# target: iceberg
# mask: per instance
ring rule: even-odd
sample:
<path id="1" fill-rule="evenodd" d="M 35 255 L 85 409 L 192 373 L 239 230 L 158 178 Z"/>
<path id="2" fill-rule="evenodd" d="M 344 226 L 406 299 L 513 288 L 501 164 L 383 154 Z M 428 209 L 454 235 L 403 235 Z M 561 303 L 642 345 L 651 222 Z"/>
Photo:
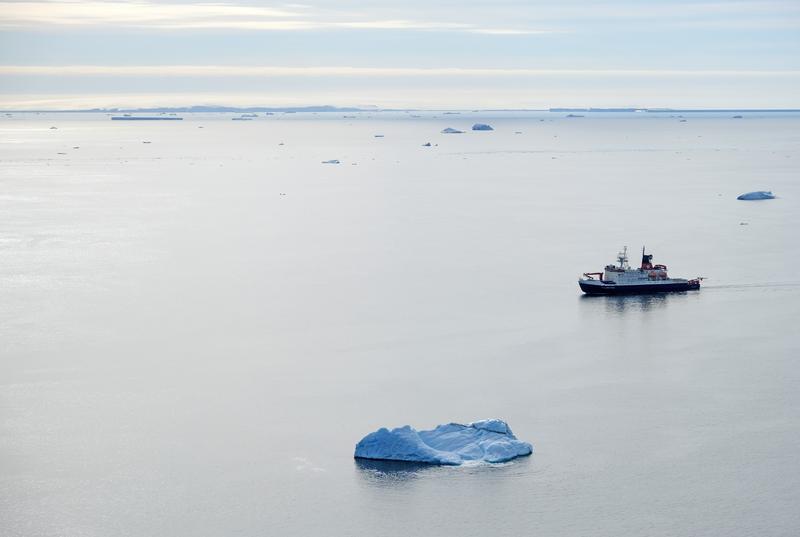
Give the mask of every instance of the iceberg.
<path id="1" fill-rule="evenodd" d="M 482 123 L 475 123 L 472 127 L 473 132 L 474 131 L 490 131 L 494 130 L 490 125 Z"/>
<path id="2" fill-rule="evenodd" d="M 498 419 L 489 419 L 466 424 L 451 423 L 437 426 L 434 430 L 418 431 L 408 425 L 390 430 L 385 427 L 369 434 L 360 440 L 355 448 L 355 458 L 416 462 L 441 465 L 458 465 L 469 461 L 493 463 L 505 462 L 518 457 L 530 455 L 533 451 L 532 445 L 517 439 L 506 422 Z"/>
<path id="3" fill-rule="evenodd" d="M 448 134 L 463 133 L 463 131 L 449 127 L 442 130 L 441 133 Z"/>
<path id="4" fill-rule="evenodd" d="M 323 164 L 340 164 L 340 161 L 336 159 L 332 159 L 330 160 L 322 161 Z"/>
<path id="5" fill-rule="evenodd" d="M 770 191 L 756 191 L 743 194 L 737 197 L 738 200 L 762 200 L 773 199 L 775 198 L 774 194 Z"/>

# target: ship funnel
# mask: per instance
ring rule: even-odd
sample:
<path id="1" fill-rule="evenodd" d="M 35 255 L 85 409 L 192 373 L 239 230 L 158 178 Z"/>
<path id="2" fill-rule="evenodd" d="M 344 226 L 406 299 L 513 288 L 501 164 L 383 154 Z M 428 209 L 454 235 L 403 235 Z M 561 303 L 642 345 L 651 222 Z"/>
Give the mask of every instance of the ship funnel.
<path id="1" fill-rule="evenodd" d="M 649 270 L 653 268 L 652 261 L 653 254 L 645 254 L 645 248 L 643 245 L 642 254 L 641 269 L 645 270 Z"/>

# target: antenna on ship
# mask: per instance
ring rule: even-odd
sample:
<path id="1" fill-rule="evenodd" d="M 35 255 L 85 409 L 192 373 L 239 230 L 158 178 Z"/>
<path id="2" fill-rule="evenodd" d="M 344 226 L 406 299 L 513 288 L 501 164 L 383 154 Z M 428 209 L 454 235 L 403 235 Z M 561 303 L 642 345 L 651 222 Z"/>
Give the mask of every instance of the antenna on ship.
<path id="1" fill-rule="evenodd" d="M 624 269 L 628 259 L 627 256 L 627 246 L 624 246 L 623 251 L 618 254 L 618 260 L 620 264 L 620 268 Z"/>

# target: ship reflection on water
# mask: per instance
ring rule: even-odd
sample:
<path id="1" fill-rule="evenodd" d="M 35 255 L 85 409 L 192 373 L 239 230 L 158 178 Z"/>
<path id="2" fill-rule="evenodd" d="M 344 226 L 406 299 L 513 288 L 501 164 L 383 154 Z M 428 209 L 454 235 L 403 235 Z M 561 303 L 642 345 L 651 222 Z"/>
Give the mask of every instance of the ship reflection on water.
<path id="1" fill-rule="evenodd" d="M 628 312 L 646 312 L 659 309 L 666 307 L 670 303 L 681 302 L 686 300 L 690 292 L 682 293 L 668 293 L 636 295 L 602 296 L 580 295 L 581 305 L 590 305 L 596 308 L 602 305 L 606 313 L 611 313 L 620 314 Z"/>

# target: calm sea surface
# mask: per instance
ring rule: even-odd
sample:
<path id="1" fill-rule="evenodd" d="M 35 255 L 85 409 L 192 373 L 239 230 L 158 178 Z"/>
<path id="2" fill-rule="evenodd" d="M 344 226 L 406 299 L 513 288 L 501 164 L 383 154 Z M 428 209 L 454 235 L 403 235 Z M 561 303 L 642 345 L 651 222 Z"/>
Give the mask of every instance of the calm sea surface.
<path id="1" fill-rule="evenodd" d="M 576 119 L 560 114 L 361 114 L 279 115 L 235 122 L 228 116 L 188 116 L 181 122 L 112 122 L 103 114 L 14 115 L 0 119 L 0 534 L 11 537 L 386 536 L 564 535 L 569 536 L 794 536 L 800 534 L 800 248 L 800 114 L 683 114 L 592 114 Z M 492 417 L 508 420 L 518 437 L 535 444 L 534 456 L 504 465 L 446 468 L 361 464 L 352 459 L 354 444 L 372 429 L 410 424 L 419 428 Z M 581 296 L 576 281 L 581 272 L 601 270 L 627 244 L 634 264 L 643 245 L 677 277 L 706 276 L 702 291 L 668 296 L 609 298 Z M 737 194 L 773 189 L 776 201 L 739 202 Z M 469 132 L 475 120 L 493 124 L 495 132 Z M 462 135 L 439 134 L 447 126 L 469 131 Z"/>

